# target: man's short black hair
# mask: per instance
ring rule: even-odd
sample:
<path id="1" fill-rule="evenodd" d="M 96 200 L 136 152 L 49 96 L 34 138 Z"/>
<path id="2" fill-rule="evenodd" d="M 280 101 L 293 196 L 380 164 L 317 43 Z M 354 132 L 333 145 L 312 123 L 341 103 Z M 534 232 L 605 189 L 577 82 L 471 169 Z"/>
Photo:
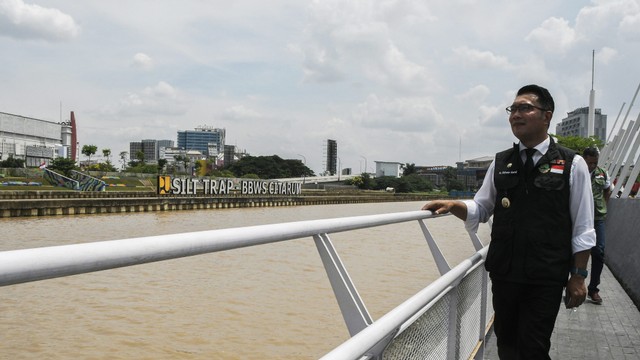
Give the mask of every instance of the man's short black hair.
<path id="1" fill-rule="evenodd" d="M 589 147 L 583 150 L 583 156 L 599 157 L 599 152 L 598 148 L 594 147 Z"/>
<path id="2" fill-rule="evenodd" d="M 533 94 L 537 95 L 541 107 L 554 113 L 555 105 L 553 98 L 547 89 L 543 87 L 534 84 L 530 84 L 522 87 L 518 90 L 517 95 L 518 96 L 525 94 Z"/>

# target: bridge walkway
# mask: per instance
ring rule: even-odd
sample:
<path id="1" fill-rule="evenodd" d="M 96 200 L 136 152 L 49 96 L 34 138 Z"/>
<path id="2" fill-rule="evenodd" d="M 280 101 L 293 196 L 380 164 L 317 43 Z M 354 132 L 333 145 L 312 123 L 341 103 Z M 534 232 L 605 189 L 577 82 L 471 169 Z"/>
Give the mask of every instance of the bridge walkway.
<path id="1" fill-rule="evenodd" d="M 590 359 L 597 360 L 640 359 L 640 312 L 606 265 L 601 276 L 600 294 L 603 299 L 603 305 L 597 305 L 587 301 L 575 311 L 568 310 L 561 306 L 552 338 L 550 357 L 554 359 Z M 498 359 L 498 354 L 495 336 L 491 330 L 487 342 L 484 359 Z"/>

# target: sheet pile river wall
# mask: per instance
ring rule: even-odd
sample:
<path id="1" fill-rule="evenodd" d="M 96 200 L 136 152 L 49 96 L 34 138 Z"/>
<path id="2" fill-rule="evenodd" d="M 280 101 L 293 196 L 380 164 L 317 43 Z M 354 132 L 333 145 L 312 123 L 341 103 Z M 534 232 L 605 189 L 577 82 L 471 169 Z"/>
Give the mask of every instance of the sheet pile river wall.
<path id="1" fill-rule="evenodd" d="M 151 192 L 120 193 L 104 192 L 57 192 L 53 191 L 15 192 L 4 192 L 0 193 L 0 218 L 7 217 L 64 215 L 114 213 L 160 211 L 262 207 L 317 205 L 412 201 L 425 201 L 434 197 L 430 195 L 392 194 L 381 193 L 377 195 L 342 195 L 338 194 L 285 196 L 224 196 L 220 197 L 206 196 L 158 196 Z"/>

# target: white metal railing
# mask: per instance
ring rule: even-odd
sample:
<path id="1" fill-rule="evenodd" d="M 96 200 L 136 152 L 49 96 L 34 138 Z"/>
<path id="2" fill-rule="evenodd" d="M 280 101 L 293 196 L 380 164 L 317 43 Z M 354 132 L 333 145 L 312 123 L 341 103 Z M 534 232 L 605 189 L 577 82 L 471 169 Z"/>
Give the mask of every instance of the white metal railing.
<path id="1" fill-rule="evenodd" d="M 410 359 L 415 358 L 452 359 L 483 358 L 484 339 L 492 313 L 488 290 L 489 282 L 487 274 L 482 265 L 487 251 L 475 234 L 470 234 L 472 242 L 478 252 L 451 270 L 423 220 L 435 217 L 429 210 L 295 222 L 108 241 L 7 251 L 0 252 L 0 286 L 4 286 L 202 254 L 307 237 L 313 237 L 348 329 L 352 337 L 321 359 Z M 420 226 L 442 276 L 431 284 L 376 321 L 371 318 L 328 234 L 417 220 Z"/>
<path id="2" fill-rule="evenodd" d="M 602 149 L 599 161 L 599 165 L 606 169 L 610 176 L 618 179 L 613 190 L 613 194 L 620 194 L 620 198 L 628 198 L 635 183 L 640 173 L 640 166 L 636 166 L 640 160 L 640 152 L 638 151 L 640 147 L 640 115 L 639 113 L 635 121 L 629 119 L 629 115 L 640 90 L 640 84 L 638 86 L 625 115 L 617 134 Z M 621 107 L 620 113 L 613 126 L 614 128 L 622 111 Z M 610 137 L 614 129 L 612 128 Z"/>

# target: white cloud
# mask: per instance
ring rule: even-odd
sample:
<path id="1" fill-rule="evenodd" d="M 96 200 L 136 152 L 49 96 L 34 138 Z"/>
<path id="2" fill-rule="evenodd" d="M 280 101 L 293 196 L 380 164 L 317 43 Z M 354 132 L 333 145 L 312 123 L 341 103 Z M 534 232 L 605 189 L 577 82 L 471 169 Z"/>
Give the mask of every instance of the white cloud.
<path id="1" fill-rule="evenodd" d="M 428 98 L 381 98 L 373 94 L 368 96 L 365 102 L 358 105 L 353 113 L 353 118 L 365 128 L 372 128 L 385 129 L 390 131 L 409 132 L 427 132 L 438 125 L 442 122 L 442 118 Z"/>
<path id="2" fill-rule="evenodd" d="M 51 41 L 64 41 L 72 39 L 78 36 L 80 32 L 80 28 L 71 16 L 53 8 L 45 8 L 38 5 L 25 4 L 23 0 L 0 0 L 0 34 L 7 36 L 16 38 L 35 39 Z"/>
<path id="3" fill-rule="evenodd" d="M 617 36 L 617 31 L 621 35 L 630 40 L 637 41 L 640 37 L 640 30 L 638 27 L 638 15 L 640 12 L 640 2 L 637 0 L 627 0 L 605 1 L 598 0 L 591 6 L 586 6 L 579 11 L 576 17 L 576 30 L 584 37 L 589 38 L 603 44 L 609 44 L 614 40 L 612 36 Z"/>
<path id="4" fill-rule="evenodd" d="M 637 12 L 633 14 L 628 14 L 624 16 L 624 17 L 620 23 L 620 33 L 628 39 L 636 42 L 640 41 L 640 12 Z"/>
<path id="5" fill-rule="evenodd" d="M 176 89 L 166 82 L 161 81 L 153 87 L 146 87 L 139 93 L 128 93 L 115 104 L 104 107 L 101 112 L 105 115 L 112 117 L 127 117 L 144 116 L 167 115 L 171 117 L 184 114 L 186 109 L 180 96 Z"/>
<path id="6" fill-rule="evenodd" d="M 466 46 L 462 46 L 453 49 L 453 53 L 456 58 L 456 60 L 469 67 L 480 68 L 510 69 L 514 67 L 506 57 L 496 55 L 490 51 L 482 51 L 470 48 Z"/>
<path id="7" fill-rule="evenodd" d="M 569 22 L 566 20 L 561 18 L 551 17 L 543 22 L 541 26 L 531 31 L 525 40 L 533 42 L 546 51 L 552 53 L 559 53 L 563 54 L 570 50 L 573 45 L 579 40 L 575 30 L 569 26 Z"/>
<path id="8" fill-rule="evenodd" d="M 490 90 L 487 86 L 483 85 L 478 85 L 471 88 L 463 94 L 456 96 L 457 99 L 463 102 L 471 102 L 475 104 L 482 104 L 487 98 L 490 94 Z"/>
<path id="9" fill-rule="evenodd" d="M 175 139 L 177 129 L 190 129 L 202 124 L 226 128 L 229 142 L 256 155 L 304 156 L 315 172 L 322 171 L 325 139 L 338 139 L 343 166 L 358 169 L 358 158 L 415 163 L 419 165 L 452 164 L 457 160 L 489 155 L 508 146 L 514 140 L 504 110 L 520 86 L 534 82 L 549 88 L 557 102 L 556 123 L 567 112 L 587 105 L 591 81 L 591 50 L 596 49 L 596 104 L 612 119 L 623 101 L 629 101 L 638 84 L 632 73 L 640 56 L 639 0 L 545 1 L 531 5 L 515 1 L 327 0 L 304 2 L 293 0 L 238 0 L 226 7 L 196 0 L 180 2 L 145 2 L 0 0 L 0 46 L 3 56 L 0 71 L 4 91 L 0 91 L 0 111 L 54 121 L 74 109 L 83 143 L 94 143 L 117 151 L 128 150 L 128 142 L 147 138 Z M 67 39 L 68 43 L 48 43 Z"/>
<path id="10" fill-rule="evenodd" d="M 150 70 L 154 67 L 154 63 L 151 57 L 146 54 L 142 53 L 136 53 L 133 58 L 131 63 L 133 67 L 138 68 L 144 70 Z"/>
<path id="11" fill-rule="evenodd" d="M 264 116 L 257 111 L 254 110 L 242 105 L 235 105 L 224 110 L 222 117 L 225 119 L 240 121 L 244 121 L 253 120 L 264 118 Z"/>
<path id="12" fill-rule="evenodd" d="M 478 116 L 479 120 L 479 124 L 484 127 L 502 128 L 507 124 L 504 120 L 505 116 L 505 108 L 498 106 L 491 106 L 481 105 L 479 108 L 479 114 Z"/>
<path id="13" fill-rule="evenodd" d="M 614 49 L 607 47 L 603 47 L 600 51 L 596 52 L 596 59 L 602 63 L 606 65 L 610 63 L 617 57 L 618 53 L 618 51 Z"/>
<path id="14" fill-rule="evenodd" d="M 378 3 L 371 1 L 323 1 L 314 3 L 310 10 L 312 19 L 305 31 L 305 39 L 296 49 L 302 57 L 306 82 L 334 82 L 347 80 L 358 81 L 363 78 L 402 92 L 424 93 L 440 87 L 429 73 L 427 68 L 410 59 L 406 55 L 395 43 L 388 23 L 384 21 L 384 17 L 403 18 L 396 6 L 390 6 L 389 2 Z M 409 9 L 416 7 L 416 5 L 405 7 Z"/>
<path id="15" fill-rule="evenodd" d="M 152 87 L 148 87 L 144 89 L 144 94 L 150 97 L 163 99 L 176 100 L 178 97 L 176 89 L 166 82 L 160 81 L 156 86 Z"/>

